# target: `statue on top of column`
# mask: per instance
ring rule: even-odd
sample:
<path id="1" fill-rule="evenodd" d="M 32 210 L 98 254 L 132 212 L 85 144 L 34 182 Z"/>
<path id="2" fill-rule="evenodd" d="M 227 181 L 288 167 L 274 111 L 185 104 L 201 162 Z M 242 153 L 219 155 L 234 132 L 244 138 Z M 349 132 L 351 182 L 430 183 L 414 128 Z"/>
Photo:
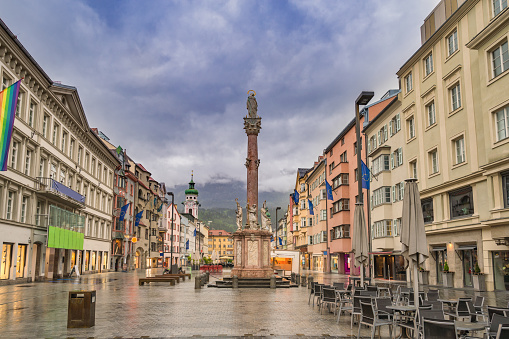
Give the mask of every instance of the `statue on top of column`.
<path id="1" fill-rule="evenodd" d="M 255 97 L 256 93 L 252 90 L 251 90 L 247 92 L 249 93 L 250 91 L 251 93 L 248 97 L 247 101 L 248 117 L 251 118 L 257 118 L 257 102 Z"/>
<path id="2" fill-rule="evenodd" d="M 237 230 L 241 230 L 242 228 L 242 208 L 239 203 L 237 197 L 235 200 L 237 204 L 236 217 Z"/>
<path id="3" fill-rule="evenodd" d="M 270 223 L 270 215 L 267 208 L 266 202 L 265 200 L 260 210 L 261 218 L 261 229 L 264 230 L 271 230 L 269 229 Z"/>
<path id="4" fill-rule="evenodd" d="M 247 224 L 249 228 L 253 230 L 258 229 L 257 216 L 257 205 L 255 204 L 251 205 L 248 201 L 246 208 L 247 212 Z"/>

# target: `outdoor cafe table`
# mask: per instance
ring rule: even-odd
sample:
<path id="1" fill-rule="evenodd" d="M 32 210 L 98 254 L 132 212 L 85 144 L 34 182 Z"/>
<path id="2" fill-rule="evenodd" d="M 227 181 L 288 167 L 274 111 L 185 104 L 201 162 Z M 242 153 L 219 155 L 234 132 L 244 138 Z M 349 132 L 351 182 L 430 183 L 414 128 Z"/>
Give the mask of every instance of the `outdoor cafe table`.
<path id="1" fill-rule="evenodd" d="M 446 304 L 448 309 L 443 311 L 448 311 L 452 312 L 455 310 L 457 303 L 458 305 L 458 300 L 439 299 L 438 299 L 442 304 Z"/>
<path id="2" fill-rule="evenodd" d="M 482 331 L 489 325 L 485 322 L 468 322 L 456 320 L 455 323 L 457 332 L 458 331 L 471 331 L 473 332 L 478 331 Z"/>
<path id="3" fill-rule="evenodd" d="M 355 283 L 356 281 L 360 281 L 360 277 L 355 277 L 349 276 L 349 284 Z M 364 277 L 364 282 L 368 282 L 369 283 L 371 282 L 371 278 L 367 277 Z"/>
<path id="4" fill-rule="evenodd" d="M 414 306 L 408 305 L 393 305 L 391 306 L 387 306 L 387 309 L 391 309 L 401 314 L 402 316 L 406 318 L 411 317 L 409 316 L 417 310 L 418 309 Z M 403 330 L 404 327 L 399 324 L 396 321 L 395 324 L 396 325 L 401 327 L 401 333 L 399 337 L 400 338 L 411 338 L 408 335 L 407 331 Z"/>

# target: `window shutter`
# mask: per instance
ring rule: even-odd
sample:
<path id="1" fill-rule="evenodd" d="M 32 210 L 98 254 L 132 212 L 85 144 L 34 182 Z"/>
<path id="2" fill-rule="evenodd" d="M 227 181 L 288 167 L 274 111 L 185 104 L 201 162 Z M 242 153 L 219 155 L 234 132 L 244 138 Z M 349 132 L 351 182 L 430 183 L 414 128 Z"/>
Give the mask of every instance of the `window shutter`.
<path id="1" fill-rule="evenodd" d="M 391 153 L 390 157 L 391 165 L 391 171 L 394 167 L 394 153 Z"/>
<path id="2" fill-rule="evenodd" d="M 392 122 L 393 124 L 392 120 L 389 124 L 389 133 L 391 137 L 393 135 L 392 130 L 393 130 L 392 127 Z"/>
<path id="3" fill-rule="evenodd" d="M 394 203 L 397 199 L 396 198 L 396 193 L 395 195 L 396 191 L 395 186 L 392 186 L 392 200 Z"/>
<path id="4" fill-rule="evenodd" d="M 382 145 L 381 144 L 381 136 L 380 131 L 377 132 L 378 146 Z"/>
<path id="5" fill-rule="evenodd" d="M 400 165 L 404 164 L 403 163 L 402 148 L 399 148 L 398 151 L 398 164 Z"/>
<path id="6" fill-rule="evenodd" d="M 387 125 L 388 124 L 384 125 L 384 140 L 387 141 L 388 139 L 388 132 Z"/>
<path id="7" fill-rule="evenodd" d="M 400 122 L 400 114 L 397 114 L 396 117 L 396 131 L 399 131 L 401 127 Z"/>

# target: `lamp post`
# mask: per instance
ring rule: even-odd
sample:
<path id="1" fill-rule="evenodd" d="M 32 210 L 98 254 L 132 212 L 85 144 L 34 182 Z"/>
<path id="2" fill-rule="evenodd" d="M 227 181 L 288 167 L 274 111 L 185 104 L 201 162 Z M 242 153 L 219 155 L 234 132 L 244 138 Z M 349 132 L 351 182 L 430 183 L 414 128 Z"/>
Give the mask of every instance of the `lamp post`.
<path id="1" fill-rule="evenodd" d="M 173 273 L 177 273 L 172 271 L 173 259 L 173 224 L 174 214 L 173 216 L 174 210 L 174 196 L 173 192 L 167 192 L 167 195 L 171 196 L 171 229 L 170 248 L 170 272 Z M 163 252 L 164 250 L 164 237 L 163 239 Z"/>
<path id="2" fill-rule="evenodd" d="M 281 207 L 276 207 L 275 214 L 275 237 L 276 245 L 275 247 L 277 251 L 278 243 L 278 238 L 277 234 L 278 224 L 278 220 L 277 213 L 278 215 L 278 210 L 281 210 Z"/>
<path id="3" fill-rule="evenodd" d="M 362 207 L 363 203 L 362 178 L 361 152 L 362 145 L 360 138 L 360 120 L 359 105 L 367 105 L 374 95 L 374 92 L 362 91 L 358 97 L 355 102 L 356 124 L 356 135 L 357 157 L 357 171 L 358 193 L 358 202 Z M 364 271 L 364 266 L 360 268 Z M 369 264 L 369 258 L 368 260 L 368 266 Z"/>

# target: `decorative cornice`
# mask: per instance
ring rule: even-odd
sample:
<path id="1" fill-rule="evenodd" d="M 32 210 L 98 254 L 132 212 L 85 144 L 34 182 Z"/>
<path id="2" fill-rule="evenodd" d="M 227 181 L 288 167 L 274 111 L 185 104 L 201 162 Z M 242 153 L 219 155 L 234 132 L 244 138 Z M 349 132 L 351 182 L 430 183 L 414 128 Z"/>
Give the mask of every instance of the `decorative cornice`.
<path id="1" fill-rule="evenodd" d="M 252 118 L 244 117 L 244 129 L 246 130 L 246 134 L 249 135 L 258 135 L 260 130 L 261 130 L 261 118 Z"/>

